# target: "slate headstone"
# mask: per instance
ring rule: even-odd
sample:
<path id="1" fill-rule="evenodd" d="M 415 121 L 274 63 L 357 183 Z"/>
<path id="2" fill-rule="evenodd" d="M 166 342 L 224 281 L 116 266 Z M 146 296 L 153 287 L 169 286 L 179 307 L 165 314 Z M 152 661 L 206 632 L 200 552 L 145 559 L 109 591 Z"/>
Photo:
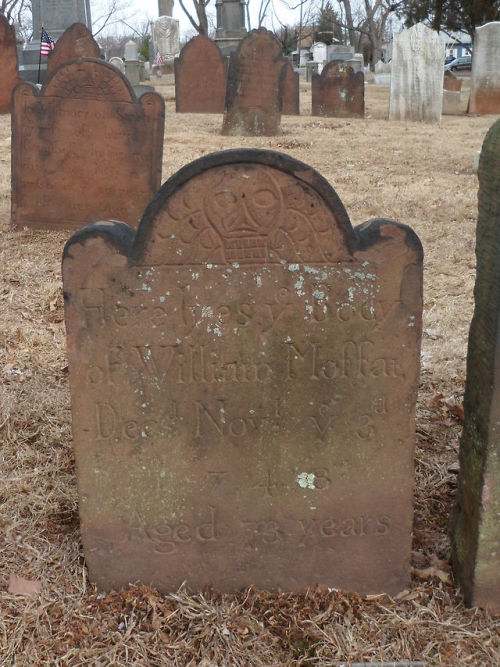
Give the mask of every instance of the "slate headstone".
<path id="1" fill-rule="evenodd" d="M 445 43 L 435 31 L 420 23 L 394 36 L 392 54 L 389 120 L 439 122 L 441 117 L 443 89 L 443 68 L 445 57 Z"/>
<path id="2" fill-rule="evenodd" d="M 355 73 L 352 67 L 341 61 L 335 60 L 326 65 L 323 69 L 321 75 L 314 74 L 312 78 L 312 116 L 345 117 L 364 117 L 364 74 L 360 72 Z"/>
<path id="3" fill-rule="evenodd" d="M 282 56 L 280 45 L 274 34 L 264 28 L 260 28 L 250 32 L 240 43 L 236 52 L 231 54 L 229 66 L 222 134 L 227 135 L 262 135 L 271 136 L 279 133 L 287 62 Z"/>
<path id="4" fill-rule="evenodd" d="M 472 60 L 470 113 L 485 114 L 495 114 L 500 113 L 500 21 L 484 24 L 475 30 L 474 45 L 474 52 Z"/>
<path id="5" fill-rule="evenodd" d="M 464 402 L 465 420 L 460 449 L 460 470 L 458 480 L 457 500 L 451 526 L 453 568 L 463 590 L 466 604 L 484 607 L 498 613 L 500 609 L 500 432 L 500 355 L 499 351 L 500 275 L 500 120 L 492 126 L 484 141 L 479 162 L 478 220 L 476 244 L 477 274 L 474 292 L 475 308 L 469 334 L 466 384 Z"/>
<path id="6" fill-rule="evenodd" d="M 117 218 L 136 226 L 144 207 L 160 185 L 164 126 L 164 102 L 156 93 L 144 95 L 138 100 L 126 79 L 113 67 L 100 60 L 84 58 L 72 61 L 58 68 L 40 92 L 33 84 L 21 83 L 14 89 L 12 119 L 12 223 L 40 228 L 76 228 L 98 219 Z"/>
<path id="7" fill-rule="evenodd" d="M 174 60 L 175 74 L 175 85 L 176 111 L 180 113 L 223 113 L 227 80 L 228 59 L 223 56 L 215 42 L 201 34 L 190 40 L 182 49 L 178 58 Z"/>
<path id="8" fill-rule="evenodd" d="M 294 71 L 292 64 L 288 61 L 286 65 L 285 78 L 282 105 L 282 115 L 300 115 L 299 90 L 299 73 Z"/>
<path id="9" fill-rule="evenodd" d="M 20 80 L 18 73 L 18 60 L 15 28 L 8 21 L 4 15 L 0 13 L 0 50 L 2 57 L 0 72 L 0 113 L 9 113 L 11 109 L 11 103 L 12 93 L 14 88 Z"/>
<path id="10" fill-rule="evenodd" d="M 250 585 L 265 589 L 305 590 L 315 586 L 394 594 L 408 585 L 412 522 L 414 417 L 419 361 L 422 297 L 422 249 L 417 237 L 406 225 L 376 219 L 354 230 L 336 193 L 312 168 L 289 157 L 268 151 L 243 149 L 210 155 L 189 165 L 168 180 L 146 210 L 137 232 L 113 220 L 77 231 L 65 248 L 63 266 L 73 425 L 83 545 L 91 579 L 101 587 L 118 589 L 138 580 L 166 592 L 176 590 L 184 581 L 192 591 L 211 586 L 221 591 L 234 591 Z"/>
<path id="11" fill-rule="evenodd" d="M 86 26 L 81 23 L 75 23 L 67 29 L 57 42 L 54 50 L 50 52 L 47 58 L 47 76 L 59 66 L 64 63 L 79 57 L 86 57 L 99 58 L 101 54 L 99 46 Z"/>

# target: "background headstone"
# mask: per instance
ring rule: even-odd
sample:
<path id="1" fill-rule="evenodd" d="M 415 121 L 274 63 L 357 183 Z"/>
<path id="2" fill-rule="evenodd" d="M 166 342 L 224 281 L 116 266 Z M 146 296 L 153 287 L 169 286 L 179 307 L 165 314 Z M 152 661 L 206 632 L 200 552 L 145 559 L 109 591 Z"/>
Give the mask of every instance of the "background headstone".
<path id="1" fill-rule="evenodd" d="M 465 419 L 460 451 L 460 467 L 456 505 L 451 527 L 453 568 L 464 593 L 466 604 L 490 608 L 494 612 L 500 612 L 500 377 L 499 343 L 500 283 L 500 120 L 487 133 L 482 149 L 479 166 L 478 220 L 476 246 L 477 274 L 474 292 L 475 308 L 469 335 L 466 387 L 464 401 Z"/>
<path id="2" fill-rule="evenodd" d="M 12 220 L 15 225 L 43 228 L 76 228 L 98 219 L 118 218 L 136 226 L 145 205 L 160 185 L 164 126 L 164 102 L 156 93 L 144 95 L 138 101 L 127 81 L 114 67 L 95 59 L 78 59 L 58 68 L 40 92 L 33 84 L 19 84 L 14 91 L 12 118 Z"/>
<path id="3" fill-rule="evenodd" d="M 461 104 L 461 93 L 458 91 L 452 91 L 444 89 L 443 92 L 443 102 L 442 111 L 443 115 L 459 115 L 462 113 Z"/>
<path id="4" fill-rule="evenodd" d="M 360 72 L 354 73 L 353 68 L 341 61 L 334 60 L 326 65 L 320 75 L 313 75 L 312 82 L 312 115 L 336 117 L 364 117 L 364 74 Z"/>
<path id="5" fill-rule="evenodd" d="M 101 54 L 99 46 L 86 26 L 81 23 L 75 23 L 66 30 L 60 38 L 57 43 L 54 50 L 50 52 L 47 58 L 47 75 L 62 64 L 76 58 L 85 57 L 99 58 Z"/>
<path id="6" fill-rule="evenodd" d="M 122 58 L 118 57 L 112 57 L 109 61 L 108 60 L 109 64 L 115 67 L 123 74 L 125 74 L 125 64 Z"/>
<path id="7" fill-rule="evenodd" d="M 33 82 L 38 82 L 40 45 L 41 27 L 43 25 L 45 29 L 56 42 L 61 37 L 65 30 L 75 23 L 83 23 L 91 32 L 92 26 L 90 7 L 90 0 L 31 0 L 33 28 L 33 39 L 22 51 L 20 55 L 20 74 L 23 79 Z M 41 68 L 41 83 L 45 80 L 47 58 L 43 57 Z"/>
<path id="8" fill-rule="evenodd" d="M 437 33 L 421 23 L 420 23 L 394 36 L 392 53 L 391 80 L 389 115 L 390 120 L 422 121 L 429 122 L 439 122 L 442 110 L 443 80 L 443 70 L 445 55 L 445 43 Z"/>
<path id="9" fill-rule="evenodd" d="M 500 113 L 500 22 L 492 22 L 475 29 L 474 50 L 472 61 L 471 90 L 470 105 L 469 109 L 470 113 L 487 114 Z"/>
<path id="10" fill-rule="evenodd" d="M 124 60 L 137 61 L 139 56 L 137 44 L 132 40 L 126 42 L 124 49 Z"/>
<path id="11" fill-rule="evenodd" d="M 174 57 L 178 56 L 180 51 L 179 32 L 179 21 L 167 16 L 161 16 L 152 23 L 152 39 L 154 58 L 159 53 L 162 57 L 164 61 L 173 61 Z"/>
<path id="12" fill-rule="evenodd" d="M 165 184 L 143 216 L 138 233 L 117 221 L 93 225 L 77 232 L 65 247 L 63 268 L 74 439 L 84 551 L 91 578 L 101 587 L 119 589 L 134 580 L 170 592 L 186 581 L 188 589 L 232 591 L 251 585 L 264 589 L 305 590 L 315 586 L 394 594 L 408 585 L 412 522 L 414 415 L 418 379 L 422 297 L 422 249 L 416 236 L 408 227 L 384 220 L 371 221 L 354 231 L 336 193 L 313 169 L 285 155 L 259 150 L 239 150 L 209 155 L 183 169 Z"/>
<path id="13" fill-rule="evenodd" d="M 221 53 L 215 42 L 204 36 L 198 35 L 190 40 L 181 50 L 179 58 L 174 59 L 176 111 L 182 113 L 223 113 L 227 80 L 228 59 Z"/>
<path id="14" fill-rule="evenodd" d="M 263 27 L 250 32 L 240 43 L 237 51 L 230 56 L 222 133 L 226 135 L 276 135 L 280 129 L 281 113 L 287 61 L 282 57 L 280 44 L 273 34 Z"/>
<path id="15" fill-rule="evenodd" d="M 462 88 L 462 79 L 457 77 L 449 71 L 445 71 L 444 75 L 443 84 L 443 89 L 454 92 L 460 92 Z"/>
<path id="16" fill-rule="evenodd" d="M 11 109 L 11 104 L 12 92 L 14 88 L 20 80 L 18 73 L 18 60 L 16 38 L 15 28 L 11 26 L 3 14 L 0 13 L 0 51 L 2 58 L 0 69 L 0 113 L 9 113 Z"/>
<path id="17" fill-rule="evenodd" d="M 300 115 L 299 85 L 299 73 L 294 71 L 292 64 L 289 62 L 286 64 L 285 77 L 282 105 L 282 115 Z"/>

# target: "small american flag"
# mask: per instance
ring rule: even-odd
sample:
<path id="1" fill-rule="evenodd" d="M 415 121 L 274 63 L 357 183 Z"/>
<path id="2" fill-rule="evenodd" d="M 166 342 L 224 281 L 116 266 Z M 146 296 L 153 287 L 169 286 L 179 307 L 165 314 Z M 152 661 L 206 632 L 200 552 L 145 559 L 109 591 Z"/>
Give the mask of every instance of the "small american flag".
<path id="1" fill-rule="evenodd" d="M 55 42 L 47 32 L 44 28 L 42 28 L 41 39 L 40 53 L 44 56 L 48 55 L 50 51 L 52 51 L 55 47 Z"/>
<path id="2" fill-rule="evenodd" d="M 163 58 L 159 51 L 158 50 L 155 60 L 155 64 L 159 66 L 163 64 L 164 62 Z"/>

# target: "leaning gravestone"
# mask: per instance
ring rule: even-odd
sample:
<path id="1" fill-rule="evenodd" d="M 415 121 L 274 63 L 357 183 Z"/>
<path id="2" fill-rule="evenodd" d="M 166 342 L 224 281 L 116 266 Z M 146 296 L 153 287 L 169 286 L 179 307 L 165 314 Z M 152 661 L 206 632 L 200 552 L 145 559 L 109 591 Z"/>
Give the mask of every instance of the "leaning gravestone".
<path id="1" fill-rule="evenodd" d="M 443 89 L 443 68 L 445 56 L 445 43 L 435 31 L 420 23 L 394 36 L 393 42 L 389 115 L 390 120 L 422 121 L 429 122 L 439 122 L 441 118 Z"/>
<path id="2" fill-rule="evenodd" d="M 9 113 L 11 109 L 11 104 L 12 92 L 14 88 L 20 80 L 18 73 L 18 61 L 15 28 L 11 26 L 3 14 L 0 13 L 0 51 L 2 58 L 0 73 L 0 113 Z"/>
<path id="3" fill-rule="evenodd" d="M 262 135 L 271 136 L 279 133 L 287 62 L 282 56 L 280 44 L 273 34 L 263 27 L 250 32 L 240 43 L 236 52 L 231 54 L 229 67 L 222 135 Z"/>
<path id="4" fill-rule="evenodd" d="M 492 22 L 475 29 L 474 46 L 474 52 L 472 61 L 470 113 L 487 114 L 500 113 L 500 22 Z"/>
<path id="5" fill-rule="evenodd" d="M 299 73 L 294 71 L 292 64 L 289 61 L 286 65 L 284 89 L 282 103 L 282 115 L 300 115 L 299 94 Z"/>
<path id="6" fill-rule="evenodd" d="M 470 329 L 467 362 L 467 377 L 464 401 L 465 421 L 460 450 L 460 468 L 456 506 L 451 528 L 452 540 L 452 561 L 455 573 L 463 589 L 466 603 L 489 608 L 500 613 L 500 432 L 498 426 L 500 422 L 500 365 L 499 361 L 500 267 L 499 257 L 500 247 L 500 121 L 496 121 L 486 137 L 482 149 L 479 165 L 478 221 L 476 246 L 477 274 L 474 293 L 475 309 Z"/>
<path id="7" fill-rule="evenodd" d="M 190 40 L 182 49 L 178 58 L 174 60 L 175 79 L 176 113 L 223 113 L 227 79 L 228 59 L 223 55 L 214 41 L 202 35 L 198 35 Z"/>
<path id="8" fill-rule="evenodd" d="M 75 23 L 68 28 L 57 42 L 54 50 L 50 52 L 47 58 L 47 76 L 59 66 L 71 60 L 81 57 L 85 57 L 100 58 L 100 49 L 92 34 L 84 24 L 80 23 Z"/>
<path id="9" fill-rule="evenodd" d="M 364 117 L 364 74 L 360 72 L 355 73 L 353 68 L 338 60 L 334 60 L 326 65 L 323 69 L 321 75 L 314 74 L 312 78 L 312 116 L 343 117 Z"/>
<path id="10" fill-rule="evenodd" d="M 81 525 L 85 554 L 92 580 L 104 588 L 120 588 L 135 580 L 171 592 L 184 582 L 195 591 L 210 585 L 225 592 L 251 585 L 266 589 L 304 590 L 315 585 L 394 594 L 408 585 L 412 521 L 414 417 L 418 372 L 422 300 L 422 248 L 410 228 L 385 220 L 374 220 L 354 230 L 333 188 L 311 168 L 287 156 L 267 151 L 243 149 L 210 155 L 185 167 L 167 182 L 145 211 L 137 233 L 122 223 L 111 221 L 88 226 L 74 235 L 65 248 L 63 266 L 74 439 L 79 485 Z"/>
<path id="11" fill-rule="evenodd" d="M 124 77 L 113 67 L 100 60 L 84 58 L 72 61 L 57 69 L 40 92 L 30 83 L 21 83 L 16 87 L 13 97 L 12 126 L 12 223 L 40 228 L 77 228 L 92 221 L 110 217 L 121 219 L 136 227 L 142 210 L 161 183 L 161 173 L 164 121 L 164 102 L 156 93 L 144 94 L 139 101 Z"/>

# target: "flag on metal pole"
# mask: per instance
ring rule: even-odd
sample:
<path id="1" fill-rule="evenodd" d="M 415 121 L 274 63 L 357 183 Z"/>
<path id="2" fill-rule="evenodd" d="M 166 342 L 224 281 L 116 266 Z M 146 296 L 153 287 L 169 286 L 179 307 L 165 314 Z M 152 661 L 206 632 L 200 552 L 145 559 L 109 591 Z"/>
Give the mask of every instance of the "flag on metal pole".
<path id="1" fill-rule="evenodd" d="M 43 56 L 47 56 L 55 47 L 55 42 L 42 26 L 41 40 L 40 49 L 40 54 Z"/>

